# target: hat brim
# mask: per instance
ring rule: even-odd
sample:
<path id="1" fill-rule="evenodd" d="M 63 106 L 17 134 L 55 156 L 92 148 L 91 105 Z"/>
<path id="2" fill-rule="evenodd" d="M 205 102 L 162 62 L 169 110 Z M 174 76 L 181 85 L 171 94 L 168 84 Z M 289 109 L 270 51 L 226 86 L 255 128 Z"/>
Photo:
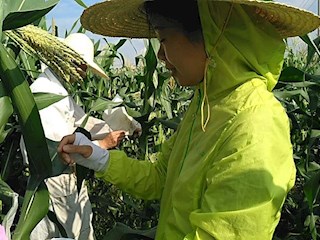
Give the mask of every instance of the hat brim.
<path id="1" fill-rule="evenodd" d="M 86 9 L 81 16 L 80 22 L 84 28 L 94 33 L 106 36 L 115 37 L 142 38 L 152 38 L 156 37 L 155 33 L 148 23 L 146 14 L 142 10 L 143 2 L 147 0 L 113 0 L 96 4 Z M 228 2 L 246 5 L 253 7 L 256 14 L 257 14 L 264 18 L 274 25 L 280 35 L 284 38 L 304 35 L 318 28 L 320 24 L 320 18 L 314 14 L 308 11 L 284 4 L 270 1 L 252 0 L 212 0 L 218 2 Z"/>
<path id="2" fill-rule="evenodd" d="M 88 65 L 89 69 L 95 74 L 99 76 L 107 79 L 110 78 L 106 75 L 105 71 L 94 62 L 92 61 L 87 60 L 89 59 L 84 59 Z"/>
<path id="3" fill-rule="evenodd" d="M 89 58 L 85 58 L 84 56 L 79 54 L 78 52 L 73 49 L 66 43 L 64 38 L 57 37 L 57 39 L 61 41 L 63 43 L 69 48 L 80 56 L 86 64 L 89 69 L 95 74 L 99 76 L 107 79 L 109 78 L 108 76 L 103 69 L 90 59 Z"/>

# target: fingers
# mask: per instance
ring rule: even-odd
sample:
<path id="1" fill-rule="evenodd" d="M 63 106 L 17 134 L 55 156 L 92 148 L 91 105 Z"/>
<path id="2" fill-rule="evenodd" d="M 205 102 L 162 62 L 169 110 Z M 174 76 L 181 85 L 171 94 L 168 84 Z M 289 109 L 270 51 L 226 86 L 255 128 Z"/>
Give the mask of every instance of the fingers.
<path id="1" fill-rule="evenodd" d="M 62 149 L 64 145 L 71 144 L 73 144 L 75 140 L 75 134 L 70 134 L 72 135 L 68 135 L 64 137 L 63 137 L 59 144 L 57 149 L 58 153 L 62 153 Z"/>
<path id="2" fill-rule="evenodd" d="M 125 131 L 121 130 L 117 130 L 117 131 L 110 132 L 104 139 L 99 141 L 100 148 L 101 147 L 105 149 L 111 149 L 118 146 L 120 143 L 125 137 L 126 136 Z"/>
<path id="3" fill-rule="evenodd" d="M 114 131 L 109 134 L 119 137 L 124 137 L 125 135 L 125 131 L 123 130 L 116 130 L 118 131 Z"/>
<path id="4" fill-rule="evenodd" d="M 93 150 L 91 146 L 87 145 L 75 145 L 67 144 L 69 145 L 64 145 L 62 149 L 62 152 L 67 154 L 76 153 L 81 155 L 85 158 L 87 158 L 91 155 Z"/>
<path id="5" fill-rule="evenodd" d="M 61 153 L 60 156 L 61 159 L 64 164 L 69 166 L 73 166 L 75 163 L 75 161 L 71 158 L 69 154 L 65 153 Z"/>
<path id="6" fill-rule="evenodd" d="M 116 147 L 117 146 L 121 143 L 120 142 L 125 138 L 125 131 L 121 130 L 119 130 L 112 133 L 114 135 L 114 139 L 113 139 Z"/>
<path id="7" fill-rule="evenodd" d="M 58 146 L 57 151 L 63 163 L 70 166 L 75 164 L 75 160 L 72 158 L 70 154 L 75 153 L 82 155 L 84 158 L 88 158 L 92 153 L 93 150 L 91 146 L 85 145 L 72 145 L 75 141 L 75 134 L 71 134 L 64 137 L 63 137 Z"/>

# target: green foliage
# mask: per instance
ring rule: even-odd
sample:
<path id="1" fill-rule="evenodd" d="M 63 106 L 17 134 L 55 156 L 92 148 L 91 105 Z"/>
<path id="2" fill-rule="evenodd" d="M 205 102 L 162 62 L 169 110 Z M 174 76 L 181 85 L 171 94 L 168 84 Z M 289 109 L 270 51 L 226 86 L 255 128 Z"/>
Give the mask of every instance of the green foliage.
<path id="1" fill-rule="evenodd" d="M 123 98 L 123 103 L 129 115 L 133 116 L 142 126 L 142 135 L 138 138 L 127 138 L 118 148 L 123 150 L 130 156 L 138 159 L 154 161 L 155 153 L 160 150 L 161 145 L 174 131 L 189 103 L 193 93 L 191 89 L 179 87 L 170 76 L 169 72 L 158 61 L 155 54 L 156 43 L 148 42 L 146 46 L 148 50 L 145 56 L 137 56 L 137 67 L 125 66 L 118 68 L 114 67 L 114 60 L 123 58 L 116 52 L 123 43 L 123 39 L 117 44 L 107 44 L 104 49 L 99 52 L 96 57 L 104 60 L 105 65 L 101 64 L 109 75 L 109 80 L 102 80 L 93 75 L 89 74 L 86 80 L 69 86 L 69 90 L 80 105 L 91 115 L 100 118 L 102 113 L 105 109 L 114 107 L 120 104 L 110 104 L 112 99 L 118 94 Z M 98 179 L 90 178 L 88 182 L 90 199 L 93 207 L 93 223 L 97 239 L 101 239 L 115 226 L 109 236 L 111 239 L 121 233 L 132 237 L 133 232 L 139 234 L 132 229 L 148 229 L 156 226 L 159 212 L 159 203 L 155 201 L 145 201 L 136 199 L 113 186 L 105 183 Z M 120 223 L 127 225 L 123 229 Z"/>
<path id="2" fill-rule="evenodd" d="M 0 25 L 0 37 L 3 30 L 7 30 L 16 28 L 24 26 L 33 22 L 39 19 L 51 10 L 60 0 L 17 0 L 13 1 L 9 0 L 2 0 L 0 3 L 0 20 L 1 18 Z"/>
<path id="3" fill-rule="evenodd" d="M 89 72 L 85 81 L 67 85 L 68 90 L 89 115 L 101 118 L 103 110 L 119 106 L 110 101 L 118 94 L 125 100 L 119 105 L 125 107 L 128 113 L 141 123 L 143 131 L 139 138 L 126 138 L 119 147 L 132 157 L 143 160 L 154 161 L 162 143 L 174 132 L 193 96 L 193 90 L 176 85 L 168 72 L 156 57 L 158 46 L 156 41 L 146 41 L 146 55 L 136 56 L 136 66 L 125 65 L 123 56 L 118 51 L 127 40 L 121 40 L 116 44 L 106 43 L 105 47 L 100 47 L 100 41 L 95 43 L 95 57 L 108 74 L 109 79 L 100 79 Z M 47 213 L 48 194 L 42 180 L 47 175 L 58 175 L 64 168 L 55 156 L 56 143 L 49 141 L 35 141 L 33 136 L 24 133 L 28 116 L 25 109 L 29 101 L 31 108 L 40 109 L 58 101 L 60 97 L 41 94 L 34 95 L 35 102 L 27 87 L 39 74 L 39 59 L 22 52 L 14 43 L 3 37 L 6 54 L 14 56 L 14 62 L 20 69 L 17 75 L 21 81 L 22 90 L 20 97 L 11 95 L 15 86 L 4 87 L 4 67 L 1 72 L 0 91 L 0 161 L 1 167 L 0 220 L 3 220 L 11 205 L 6 182 L 20 197 L 20 217 L 29 216 L 23 227 L 14 225 L 13 230 L 19 229 L 18 238 L 26 238 L 33 226 Z M 306 36 L 302 38 L 309 47 L 304 54 L 288 49 L 282 73 L 274 93 L 286 109 L 291 123 L 291 136 L 297 170 L 296 185 L 290 193 L 283 207 L 281 220 L 276 230 L 274 239 L 317 239 L 320 231 L 319 220 L 320 140 L 320 91 L 319 38 L 312 41 Z M 97 239 L 136 239 L 153 239 L 159 212 L 159 202 L 136 199 L 113 186 L 91 176 L 87 182 L 94 215 L 93 223 Z M 40 144 L 41 149 L 48 149 L 53 168 L 46 164 L 41 168 L 36 165 L 28 167 L 23 165 L 19 145 L 22 131 L 31 144 Z M 42 6 L 47 2 L 46 7 L 34 9 L 36 16 L 50 10 L 56 1 L 40 1 Z M 23 14 L 19 10 L 15 15 L 12 8 L 18 1 L 11 3 L 11 10 L 1 11 L 2 16 L 12 16 L 5 19 L 18 19 L 16 14 Z M 17 22 L 5 21 L 4 29 L 28 23 L 34 19 L 29 17 L 22 23 L 23 18 Z M 35 203 L 40 202 L 44 208 L 32 215 L 23 214 L 36 206 L 29 204 L 33 198 Z M 32 129 L 42 126 L 34 119 Z M 48 166 L 48 172 L 41 170 L 40 175 L 32 174 Z M 122 66 L 116 67 L 115 61 L 120 61 Z M 78 4 L 85 6 L 81 0 L 75 0 Z M 31 8 L 26 8 L 28 14 L 31 14 Z M 23 208 L 21 205 L 23 196 L 25 200 Z M 33 176 L 41 176 L 37 179 L 28 177 Z M 32 179 L 28 185 L 26 179 Z"/>
<path id="4" fill-rule="evenodd" d="M 320 160 L 320 96 L 319 55 L 315 55 L 319 50 L 314 50 L 314 45 L 319 49 L 319 37 L 309 47 L 307 52 L 293 53 L 292 49 L 289 49 L 284 68 L 280 77 L 279 82 L 274 91 L 275 96 L 280 100 L 286 109 L 291 123 L 291 138 L 293 146 L 294 158 L 297 169 L 297 176 L 295 186 L 289 195 L 283 208 L 282 215 L 276 234 L 281 239 L 318 239 L 320 230 L 319 221 L 319 200 Z"/>
<path id="5" fill-rule="evenodd" d="M 7 49 L 4 44 L 0 41 L 0 68 L 1 88 L 7 93 L 10 98 L 11 102 L 7 101 L 5 97 L 1 97 L 1 103 L 6 105 L 5 117 L 1 117 L 2 121 L 0 128 L 2 137 L 6 135 L 6 123 L 3 119 L 8 121 L 8 117 L 12 112 L 12 105 L 17 117 L 21 131 L 25 139 L 32 139 L 32 141 L 26 141 L 26 148 L 29 157 L 30 171 L 30 177 L 27 183 L 18 223 L 14 232 L 13 239 L 28 239 L 32 230 L 36 225 L 48 212 L 49 200 L 49 194 L 43 180 L 48 177 L 51 171 L 51 163 L 40 120 L 39 113 L 28 83 L 15 59 L 15 52 L 10 48 Z M 0 14 L 0 36 L 2 36 L 2 29 L 10 29 L 22 26 L 37 20 L 47 13 L 58 1 L 57 0 L 41 1 L 36 2 L 31 0 L 27 1 L 7 1 L 5 0 L 0 3 L 1 7 Z M 5 172 L 0 172 L 6 177 L 9 157 L 4 161 Z M 5 218 L 14 213 L 9 210 Z M 7 227 L 7 231 L 10 229 L 11 221 Z"/>

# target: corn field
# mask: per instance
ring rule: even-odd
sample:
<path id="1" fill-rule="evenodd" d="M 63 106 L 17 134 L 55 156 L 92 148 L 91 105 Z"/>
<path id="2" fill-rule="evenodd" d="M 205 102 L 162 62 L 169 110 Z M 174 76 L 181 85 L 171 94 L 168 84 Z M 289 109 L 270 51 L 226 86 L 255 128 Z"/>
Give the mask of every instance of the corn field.
<path id="1" fill-rule="evenodd" d="M 45 139 L 38 111 L 62 98 L 51 94 L 32 94 L 29 87 L 41 72 L 40 56 L 18 44 L 19 38 L 15 42 L 11 34 L 12 30 L 31 24 L 48 31 L 49 27 L 45 23 L 45 16 L 60 0 L 27 0 L 26 8 L 19 9 L 17 3 L 8 2 L 1 17 L 0 71 L 0 225 L 13 225 L 10 230 L 13 240 L 28 239 L 32 230 L 41 219 L 48 214 L 48 202 L 49 194 L 43 180 L 61 173 L 61 166 L 53 153 L 56 144 Z M 151 161 L 155 161 L 155 154 L 160 148 L 162 143 L 174 133 L 193 95 L 193 89 L 178 86 L 171 77 L 169 72 L 157 58 L 156 53 L 160 44 L 155 40 L 145 40 L 146 54 L 136 56 L 134 66 L 115 66 L 115 62 L 124 58 L 119 51 L 127 39 L 121 39 L 116 45 L 104 41 L 95 41 L 95 55 L 96 59 L 109 76 L 108 80 L 100 78 L 90 73 L 81 81 L 71 81 L 66 83 L 67 90 L 88 115 L 100 118 L 104 110 L 115 107 L 111 100 L 118 94 L 124 100 L 122 104 L 130 115 L 142 125 L 142 135 L 138 138 L 126 138 L 119 147 L 130 156 Z M 320 235 L 320 199 L 319 195 L 320 177 L 320 38 L 312 39 L 307 36 L 300 36 L 305 46 L 306 52 L 296 52 L 288 46 L 284 66 L 278 83 L 273 92 L 286 109 L 291 123 L 291 135 L 297 172 L 296 185 L 290 192 L 283 207 L 281 219 L 273 239 L 295 240 L 318 239 Z M 159 203 L 155 201 L 144 201 L 133 197 L 121 191 L 111 184 L 107 184 L 95 178 L 90 172 L 77 178 L 86 180 L 93 209 L 93 225 L 97 240 L 108 239 L 153 239 L 159 212 Z M 30 164 L 24 165 L 19 144 L 21 136 L 25 138 Z M 77 29 L 69 29 L 75 32 L 85 32 L 81 27 Z M 12 215 L 13 206 L 17 211 L 16 215 Z"/>

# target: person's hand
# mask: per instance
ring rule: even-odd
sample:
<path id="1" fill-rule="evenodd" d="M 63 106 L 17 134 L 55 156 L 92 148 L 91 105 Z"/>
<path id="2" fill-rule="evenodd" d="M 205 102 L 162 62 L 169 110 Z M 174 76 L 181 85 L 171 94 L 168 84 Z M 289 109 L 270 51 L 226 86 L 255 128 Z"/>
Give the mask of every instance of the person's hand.
<path id="1" fill-rule="evenodd" d="M 76 153 L 81 155 L 85 158 L 89 157 L 92 153 L 92 148 L 89 146 L 88 145 L 82 146 L 73 145 L 75 141 L 76 135 L 77 134 L 73 134 L 63 137 L 58 146 L 58 147 L 57 151 L 60 156 L 60 157 L 64 164 L 69 165 L 74 165 L 75 161 L 71 156 L 70 153 Z"/>
<path id="2" fill-rule="evenodd" d="M 121 130 L 117 130 L 119 131 L 114 131 L 109 133 L 104 139 L 100 140 L 98 140 L 99 144 L 100 147 L 104 149 L 110 149 L 118 146 L 123 139 L 124 139 L 125 135 L 125 131 Z"/>
<path id="3" fill-rule="evenodd" d="M 137 138 L 141 136 L 142 132 L 142 129 L 140 124 L 140 127 L 136 128 L 134 132 L 133 133 L 132 137 L 135 138 Z"/>
<path id="4" fill-rule="evenodd" d="M 75 163 L 96 171 L 101 171 L 106 167 L 109 156 L 109 152 L 99 147 L 94 144 L 83 134 L 79 132 L 73 133 L 75 134 L 65 136 L 61 141 L 58 146 L 57 150 L 60 157 L 63 162 L 67 165 L 72 165 Z"/>

